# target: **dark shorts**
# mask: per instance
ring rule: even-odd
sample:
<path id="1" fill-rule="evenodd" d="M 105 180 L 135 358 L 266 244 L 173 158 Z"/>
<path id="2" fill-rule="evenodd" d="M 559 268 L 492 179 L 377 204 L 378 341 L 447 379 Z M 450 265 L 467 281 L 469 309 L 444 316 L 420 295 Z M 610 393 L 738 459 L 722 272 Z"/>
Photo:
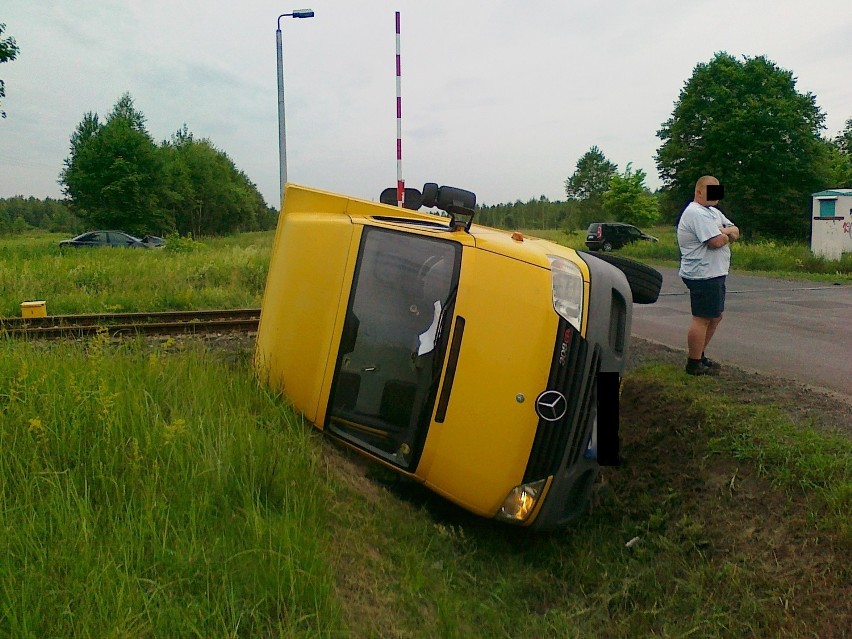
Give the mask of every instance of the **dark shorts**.
<path id="1" fill-rule="evenodd" d="M 693 316 L 705 318 L 717 318 L 721 316 L 724 310 L 726 289 L 725 284 L 726 276 L 700 280 L 683 278 L 682 279 L 690 291 L 691 311 Z"/>

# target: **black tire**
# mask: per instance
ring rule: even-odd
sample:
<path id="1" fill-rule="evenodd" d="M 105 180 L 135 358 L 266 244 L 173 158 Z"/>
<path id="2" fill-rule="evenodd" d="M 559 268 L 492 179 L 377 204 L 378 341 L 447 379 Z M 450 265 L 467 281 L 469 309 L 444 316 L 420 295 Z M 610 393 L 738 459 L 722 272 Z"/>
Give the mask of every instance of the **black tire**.
<path id="1" fill-rule="evenodd" d="M 604 242 L 602 246 L 603 251 L 606 252 L 610 252 L 614 249 L 613 248 L 612 244 L 609 242 Z"/>
<path id="2" fill-rule="evenodd" d="M 625 275 L 631 290 L 633 302 L 639 304 L 651 304 L 657 302 L 663 279 L 662 274 L 654 268 L 640 262 L 620 256 L 603 253 L 598 253 L 593 256 L 620 269 Z"/>

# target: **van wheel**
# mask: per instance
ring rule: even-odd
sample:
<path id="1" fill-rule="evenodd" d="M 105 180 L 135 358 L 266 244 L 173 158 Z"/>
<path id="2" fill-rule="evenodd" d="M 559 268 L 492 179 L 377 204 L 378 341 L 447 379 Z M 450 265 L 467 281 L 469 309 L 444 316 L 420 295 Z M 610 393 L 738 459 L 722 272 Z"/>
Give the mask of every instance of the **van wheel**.
<path id="1" fill-rule="evenodd" d="M 663 280 L 662 274 L 654 268 L 640 262 L 620 256 L 599 253 L 593 256 L 620 269 L 625 275 L 631 290 L 633 302 L 639 304 L 650 304 L 657 301 Z"/>
<path id="2" fill-rule="evenodd" d="M 602 247 L 603 251 L 606 252 L 611 252 L 613 248 L 612 244 L 609 242 L 605 242 Z"/>

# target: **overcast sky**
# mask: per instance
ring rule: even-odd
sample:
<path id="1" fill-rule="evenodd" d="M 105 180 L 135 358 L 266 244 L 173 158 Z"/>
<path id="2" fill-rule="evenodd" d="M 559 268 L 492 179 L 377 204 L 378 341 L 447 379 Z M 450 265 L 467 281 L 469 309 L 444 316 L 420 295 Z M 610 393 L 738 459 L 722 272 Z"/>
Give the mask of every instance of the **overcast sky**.
<path id="1" fill-rule="evenodd" d="M 427 180 L 469 189 L 486 205 L 535 198 L 564 199 L 564 183 L 584 153 L 595 144 L 623 171 L 628 162 L 646 171 L 651 189 L 660 186 L 653 157 L 660 143 L 656 135 L 695 66 L 722 50 L 739 57 L 764 55 L 795 75 L 799 92 L 812 92 L 827 117 L 825 135 L 834 137 L 852 115 L 852 6 L 848 0 L 719 0 L 715 2 L 550 0 L 536 2 L 468 0 L 300 0 L 294 6 L 268 0 L 223 1 L 219 0 L 4 0 L 0 20 L 21 48 L 17 61 L 0 65 L 0 77 L 6 81 L 5 120 L 0 120 L 0 196 L 61 197 L 57 179 L 73 130 L 88 110 L 105 116 L 122 93 L 129 90 L 155 141 L 166 139 L 185 122 L 196 138 L 208 138 L 254 181 L 269 204 L 277 207 L 279 171 L 275 34 L 278 15 L 306 7 L 316 11 L 313 19 L 283 18 L 288 174 L 292 182 L 373 200 L 396 181 L 395 11 L 401 11 L 403 175 L 407 186 L 420 188 Z"/>

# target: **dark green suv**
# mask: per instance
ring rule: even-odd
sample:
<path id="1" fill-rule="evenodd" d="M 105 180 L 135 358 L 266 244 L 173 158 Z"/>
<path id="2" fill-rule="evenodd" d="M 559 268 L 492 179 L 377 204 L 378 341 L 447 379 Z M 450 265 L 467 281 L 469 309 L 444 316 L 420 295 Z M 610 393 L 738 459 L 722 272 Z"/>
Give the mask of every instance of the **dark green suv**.
<path id="1" fill-rule="evenodd" d="M 592 251 L 601 250 L 608 252 L 638 240 L 657 242 L 657 238 L 646 234 L 636 227 L 628 224 L 620 223 L 592 223 L 587 230 L 586 246 Z"/>

